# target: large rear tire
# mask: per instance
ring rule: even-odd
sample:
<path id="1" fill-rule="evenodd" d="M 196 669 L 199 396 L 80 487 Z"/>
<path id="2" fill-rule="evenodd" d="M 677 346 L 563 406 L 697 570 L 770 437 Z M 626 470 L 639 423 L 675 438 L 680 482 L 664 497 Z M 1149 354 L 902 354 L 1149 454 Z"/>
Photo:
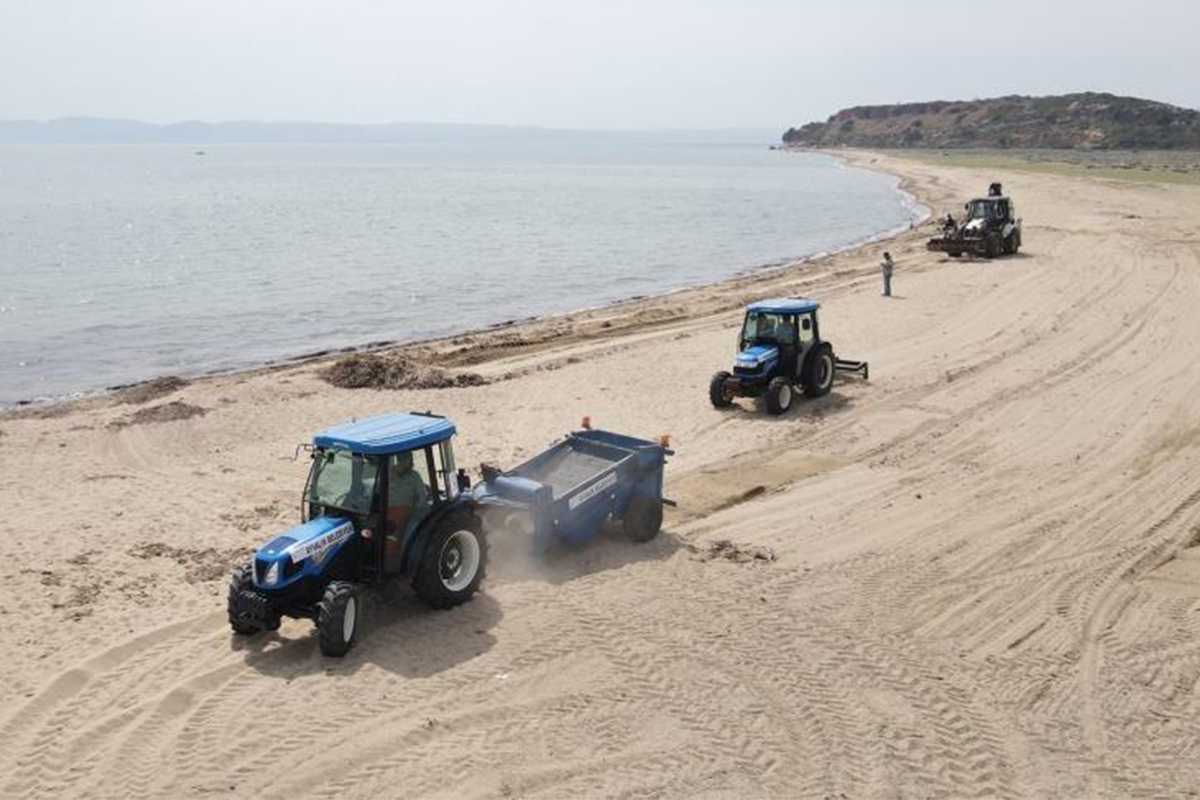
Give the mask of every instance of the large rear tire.
<path id="1" fill-rule="evenodd" d="M 732 377 L 730 373 L 725 371 L 715 373 L 710 381 L 709 393 L 710 401 L 715 408 L 725 408 L 732 405 L 732 396 L 726 388 L 726 382 Z"/>
<path id="2" fill-rule="evenodd" d="M 995 234 L 990 234 L 986 242 L 986 249 L 985 256 L 989 259 L 993 259 L 999 256 L 1002 250 L 1002 241 L 999 236 Z"/>
<path id="3" fill-rule="evenodd" d="M 780 415 L 788 411 L 791 406 L 794 392 L 791 382 L 783 376 L 779 376 L 772 379 L 768 384 L 765 395 L 765 401 L 767 409 L 772 415 Z"/>
<path id="4" fill-rule="evenodd" d="M 241 617 L 237 612 L 236 599 L 240 591 L 253 588 L 251 564 L 244 564 L 236 569 L 231 576 L 228 592 L 227 609 L 229 622 L 233 633 L 243 636 L 255 635 L 263 630 L 260 626 Z"/>
<path id="5" fill-rule="evenodd" d="M 356 639 L 361 613 L 361 606 L 358 588 L 355 584 L 343 581 L 334 581 L 327 586 L 322 599 L 318 604 L 317 628 L 319 648 L 325 656 L 342 657 L 353 647 Z"/>
<path id="6" fill-rule="evenodd" d="M 486 560 L 486 543 L 477 520 L 471 512 L 463 510 L 451 512 L 437 523 L 427 543 L 413 581 L 413 587 L 420 598 L 431 607 L 445 609 L 467 602 L 476 592 L 484 575 Z"/>
<path id="7" fill-rule="evenodd" d="M 804 392 L 808 398 L 817 398 L 827 395 L 831 389 L 835 372 L 835 362 L 832 349 L 828 344 L 822 343 L 810 357 L 805 365 L 803 380 Z"/>
<path id="8" fill-rule="evenodd" d="M 642 543 L 652 540 L 660 532 L 663 515 L 662 504 L 659 499 L 645 495 L 637 495 L 630 500 L 622 521 L 625 534 L 632 541 Z"/>

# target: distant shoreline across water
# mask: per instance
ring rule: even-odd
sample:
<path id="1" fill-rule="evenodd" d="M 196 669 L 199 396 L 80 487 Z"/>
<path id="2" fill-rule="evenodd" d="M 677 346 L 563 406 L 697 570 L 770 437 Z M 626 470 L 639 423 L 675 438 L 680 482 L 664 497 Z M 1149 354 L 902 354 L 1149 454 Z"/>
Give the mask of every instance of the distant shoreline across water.
<path id="1" fill-rule="evenodd" d="M 35 148 L 41 159 L 0 147 L 0 175 L 17 177 L 0 188 L 0 215 L 13 223 L 0 237 L 0 387 L 0 406 L 74 397 L 172 374 L 189 377 L 233 372 L 335 352 L 431 339 L 689 288 L 841 250 L 905 229 L 925 212 L 887 176 L 846 168 L 825 155 L 770 152 L 760 146 L 623 144 L 554 147 L 468 145 L 405 147 L 219 147 L 206 159 L 166 148 Z"/>

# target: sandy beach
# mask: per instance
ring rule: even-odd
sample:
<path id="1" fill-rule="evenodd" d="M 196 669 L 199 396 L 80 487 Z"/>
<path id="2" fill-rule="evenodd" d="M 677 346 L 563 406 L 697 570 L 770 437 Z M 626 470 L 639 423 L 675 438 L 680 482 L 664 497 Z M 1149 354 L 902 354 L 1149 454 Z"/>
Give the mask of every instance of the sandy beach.
<path id="1" fill-rule="evenodd" d="M 937 214 L 1003 180 L 1026 223 L 1021 255 L 999 260 L 954 260 L 924 251 L 930 226 L 852 252 L 691 291 L 414 346 L 405 352 L 481 385 L 398 391 L 335 388 L 320 377 L 329 359 L 195 381 L 187 385 L 0 414 L 0 578 L 0 797 L 510 797 L 615 796 L 1078 797 L 1188 794 L 1200 780 L 1200 318 L 1200 187 L 954 166 L 855 152 L 852 163 L 892 173 Z M 383 411 L 431 409 L 457 421 L 459 463 L 515 465 L 591 416 L 598 426 L 646 437 L 673 435 L 666 494 L 677 501 L 659 538 L 644 546 L 610 538 L 538 559 L 498 552 L 479 597 L 454 611 L 430 612 L 406 588 L 372 595 L 360 643 L 344 661 L 320 656 L 310 622 L 286 621 L 279 633 L 235 641 L 223 612 L 229 569 L 272 535 L 296 522 L 307 463 L 294 449 L 324 426 Z M 706 399 L 711 373 L 730 367 L 743 304 L 778 294 L 819 299 L 822 330 L 842 356 L 870 360 L 871 381 L 841 380 L 829 396 L 773 418 L 749 402 L 718 412 Z M 897 258 L 893 298 L 881 298 L 877 262 L 886 248 Z"/>

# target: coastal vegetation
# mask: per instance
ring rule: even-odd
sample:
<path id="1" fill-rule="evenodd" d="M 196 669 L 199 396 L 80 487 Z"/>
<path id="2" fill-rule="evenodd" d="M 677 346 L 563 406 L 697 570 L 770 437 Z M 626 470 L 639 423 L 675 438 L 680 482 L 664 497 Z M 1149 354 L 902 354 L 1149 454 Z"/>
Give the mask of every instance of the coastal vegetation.
<path id="1" fill-rule="evenodd" d="M 1009 96 L 967 101 L 940 101 L 852 107 L 839 111 L 824 122 L 813 122 L 786 130 L 781 139 L 791 147 L 936 148 L 962 148 L 1088 150 L 1200 150 L 1200 112 L 1146 99 L 1088 92 L 1046 97 Z"/>

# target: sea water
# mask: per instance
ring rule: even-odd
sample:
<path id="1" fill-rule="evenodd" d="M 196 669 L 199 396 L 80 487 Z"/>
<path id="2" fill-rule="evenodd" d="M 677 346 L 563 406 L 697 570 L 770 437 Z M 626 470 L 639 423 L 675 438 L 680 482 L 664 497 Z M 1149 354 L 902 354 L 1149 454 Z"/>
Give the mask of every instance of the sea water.
<path id="1" fill-rule="evenodd" d="M 629 136 L 564 142 L 439 142 L 392 145 L 54 146 L 0 148 L 0 404 L 78 394 L 166 374 L 193 375 L 244 368 L 315 351 L 380 341 L 421 339 L 705 283 L 845 246 L 909 225 L 919 211 L 888 176 L 843 167 L 824 155 L 771 151 L 761 142 L 689 143 Z"/>

